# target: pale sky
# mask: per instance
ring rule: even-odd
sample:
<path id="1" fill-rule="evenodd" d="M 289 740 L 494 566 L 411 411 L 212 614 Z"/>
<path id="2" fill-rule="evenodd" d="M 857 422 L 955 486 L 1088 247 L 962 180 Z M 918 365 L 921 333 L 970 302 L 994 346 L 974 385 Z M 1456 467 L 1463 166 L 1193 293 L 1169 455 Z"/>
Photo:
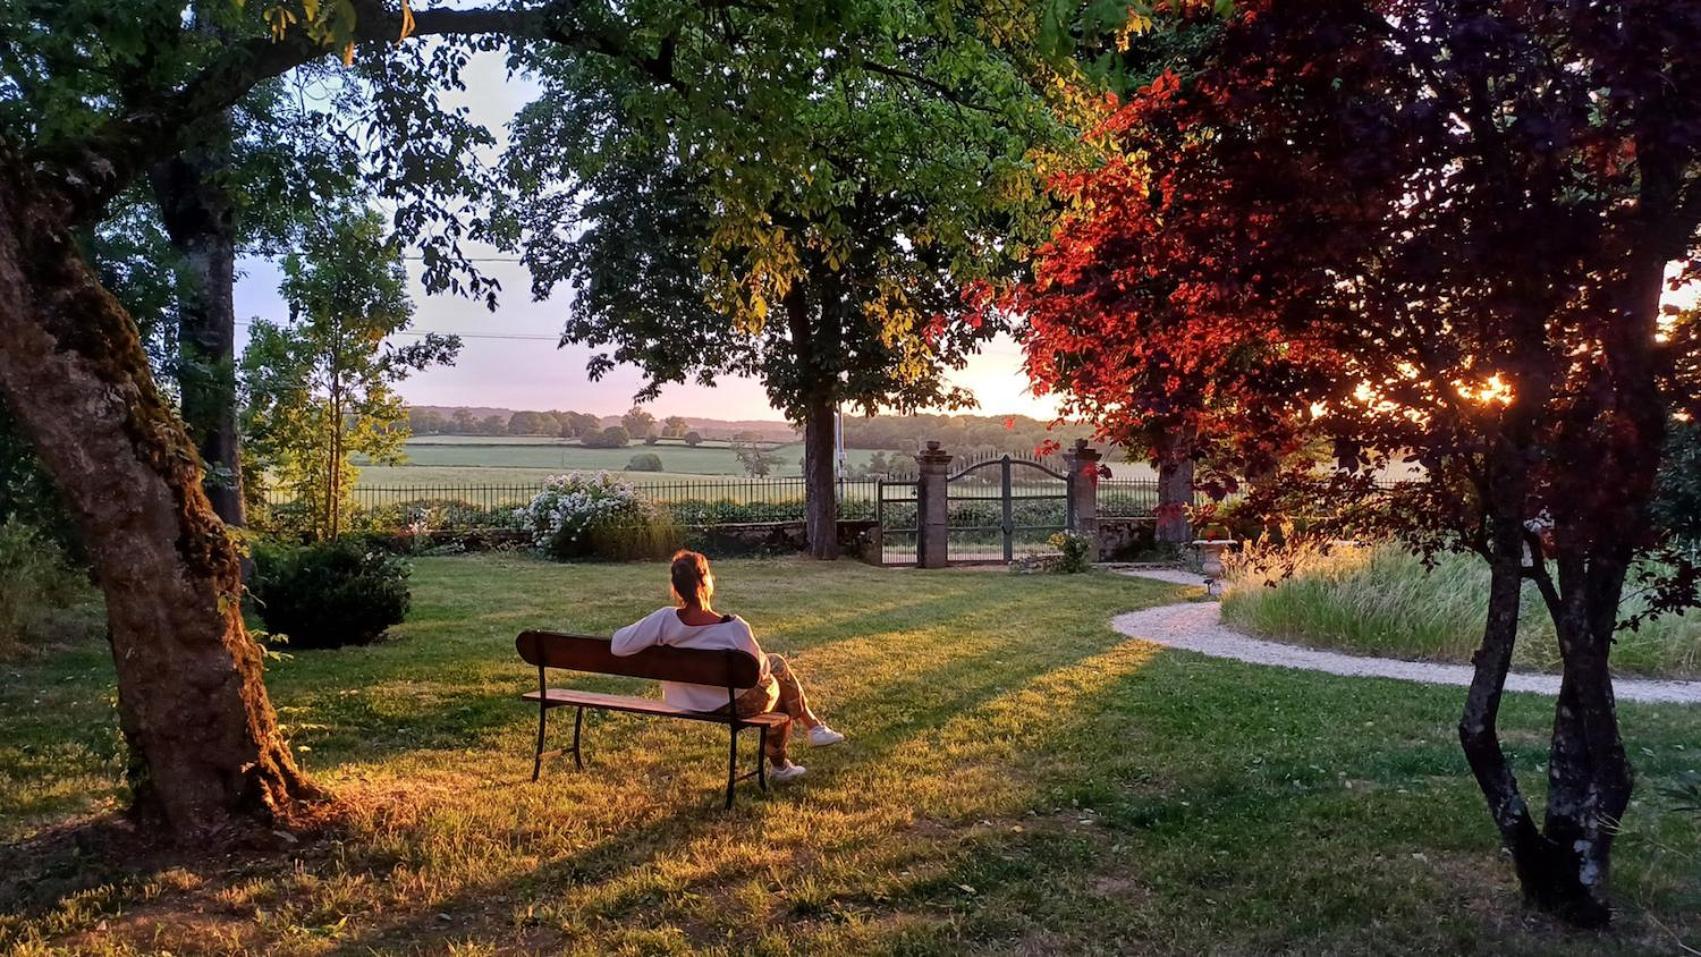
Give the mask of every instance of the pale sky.
<path id="1" fill-rule="evenodd" d="M 479 265 L 503 286 L 499 308 L 491 313 L 481 304 L 452 296 L 427 296 L 419 281 L 418 264 L 410 264 L 410 283 L 416 311 L 414 330 L 459 333 L 464 343 L 456 365 L 419 372 L 399 389 L 408 402 L 424 405 L 504 407 L 514 409 L 567 409 L 597 414 L 618 414 L 628 408 L 643 379 L 637 369 L 623 366 L 593 384 L 584 372 L 591 350 L 581 347 L 556 348 L 568 304 L 565 299 L 532 302 L 528 271 L 518 263 L 490 262 Z M 1046 420 L 1055 415 L 1055 401 L 1033 397 L 1021 369 L 1021 349 L 1014 341 L 1000 337 L 951 379 L 975 393 L 982 414 L 1025 414 Z M 713 390 L 695 385 L 670 385 L 648 408 L 657 416 L 678 415 L 728 419 L 778 418 L 757 381 L 724 377 Z M 448 100 L 468 105 L 474 118 L 489 127 L 505 142 L 505 124 L 536 89 L 531 83 L 507 78 L 500 54 L 479 54 L 466 73 L 468 93 Z M 245 323 L 253 317 L 284 319 L 287 310 L 277 293 L 278 271 L 269 261 L 244 260 L 236 291 L 239 350 L 245 340 Z"/>

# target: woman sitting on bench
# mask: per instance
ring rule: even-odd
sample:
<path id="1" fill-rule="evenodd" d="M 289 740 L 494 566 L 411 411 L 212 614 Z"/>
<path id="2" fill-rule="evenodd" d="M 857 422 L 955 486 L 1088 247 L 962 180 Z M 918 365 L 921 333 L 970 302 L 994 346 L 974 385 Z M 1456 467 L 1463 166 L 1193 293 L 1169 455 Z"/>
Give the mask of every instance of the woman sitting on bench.
<path id="1" fill-rule="evenodd" d="M 713 608 L 714 578 L 706 555 L 681 549 L 671 560 L 671 589 L 675 602 L 614 633 L 611 650 L 614 655 L 631 655 L 653 645 L 712 650 L 727 649 L 744 651 L 756 658 L 762 668 L 757 686 L 743 691 L 736 700 L 737 714 L 745 717 L 768 712 L 782 712 L 792 720 L 772 729 L 767 736 L 767 756 L 771 764 L 769 779 L 780 783 L 804 775 L 805 768 L 788 760 L 787 743 L 792 721 L 801 724 L 812 747 L 842 743 L 844 736 L 828 727 L 810 708 L 801 685 L 782 656 L 762 652 L 747 622 L 738 616 L 718 614 Z M 695 711 L 727 713 L 726 688 L 663 681 L 663 699 L 671 705 Z"/>

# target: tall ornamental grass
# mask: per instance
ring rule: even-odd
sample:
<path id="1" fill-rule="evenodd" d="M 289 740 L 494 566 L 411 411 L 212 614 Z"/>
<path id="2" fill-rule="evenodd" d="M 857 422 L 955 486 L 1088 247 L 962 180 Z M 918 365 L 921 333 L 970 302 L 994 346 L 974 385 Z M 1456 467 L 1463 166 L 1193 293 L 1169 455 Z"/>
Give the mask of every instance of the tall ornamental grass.
<path id="1" fill-rule="evenodd" d="M 1467 662 L 1480 642 L 1488 596 L 1488 569 L 1480 559 L 1465 555 L 1439 555 L 1435 567 L 1427 570 L 1419 558 L 1394 545 L 1337 546 L 1326 553 L 1312 542 L 1287 547 L 1295 566 L 1293 577 L 1265 584 L 1280 573 L 1260 571 L 1259 566 L 1275 547 L 1251 544 L 1246 553 L 1225 560 L 1224 621 L 1243 630 L 1286 641 L 1404 659 Z M 1621 629 L 1611 658 L 1618 673 L 1664 676 L 1701 676 L 1701 611 L 1657 617 L 1635 630 Z M 1526 584 L 1513 667 L 1523 670 L 1558 672 L 1561 664 L 1553 624 L 1533 584 Z M 1621 611 L 1621 620 L 1643 610 L 1643 600 L 1632 583 Z"/>

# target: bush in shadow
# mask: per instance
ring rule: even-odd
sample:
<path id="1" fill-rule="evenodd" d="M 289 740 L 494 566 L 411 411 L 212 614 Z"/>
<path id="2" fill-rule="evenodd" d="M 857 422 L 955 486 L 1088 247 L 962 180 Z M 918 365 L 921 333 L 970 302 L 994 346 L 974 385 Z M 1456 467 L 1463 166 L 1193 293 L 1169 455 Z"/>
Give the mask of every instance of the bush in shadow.
<path id="1" fill-rule="evenodd" d="M 27 522 L 14 518 L 0 523 L 0 657 L 12 656 L 27 647 L 92 637 L 100 631 L 101 617 L 98 596 L 83 572 L 73 566 L 62 547 L 51 537 Z"/>
<path id="2" fill-rule="evenodd" d="M 355 538 L 295 548 L 263 547 L 255 550 L 255 574 L 250 586 L 256 612 L 272 636 L 284 636 L 293 649 L 316 649 L 369 644 L 382 638 L 389 627 L 403 621 L 410 605 L 409 568 L 403 561 Z"/>

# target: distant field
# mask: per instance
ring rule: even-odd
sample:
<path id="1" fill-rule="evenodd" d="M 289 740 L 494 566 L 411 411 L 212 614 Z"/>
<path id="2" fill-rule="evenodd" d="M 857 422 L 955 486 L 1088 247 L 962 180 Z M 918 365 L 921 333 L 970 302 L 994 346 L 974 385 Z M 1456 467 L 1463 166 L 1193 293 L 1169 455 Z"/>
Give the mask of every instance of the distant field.
<path id="1" fill-rule="evenodd" d="M 511 485 L 537 486 L 549 477 L 571 469 L 498 466 L 435 466 L 404 465 L 400 466 L 362 466 L 358 485 L 362 487 L 465 487 Z M 607 469 L 614 476 L 640 484 L 649 484 L 700 481 L 728 481 L 744 478 L 724 473 L 669 473 L 627 472 L 617 469 Z"/>
<path id="2" fill-rule="evenodd" d="M 362 466 L 359 483 L 363 488 L 469 488 L 493 486 L 538 486 L 549 476 L 570 471 L 608 471 L 642 486 L 693 481 L 741 481 L 746 476 L 735 454 L 724 442 L 707 442 L 695 448 L 665 442 L 651 447 L 639 443 L 620 449 L 590 449 L 568 440 L 541 437 L 437 435 L 414 438 L 406 446 L 407 462 L 398 466 Z M 794 443 L 774 448 L 772 453 L 780 460 L 771 473 L 774 478 L 801 478 L 802 443 Z M 1108 461 L 1114 480 L 1149 480 L 1155 477 L 1149 464 Z M 657 455 L 663 464 L 663 472 L 625 472 L 632 456 L 644 453 Z M 846 456 L 852 465 L 864 465 L 876 454 L 873 450 L 849 449 Z M 887 452 L 887 456 L 908 462 L 906 453 Z"/>
<path id="3" fill-rule="evenodd" d="M 409 448 L 430 445 L 525 445 L 578 447 L 579 439 L 554 438 L 545 436 L 440 434 L 436 435 L 417 435 L 409 439 Z M 699 446 L 707 448 L 727 448 L 730 442 L 723 439 L 705 439 Z M 681 440 L 663 440 L 658 445 L 662 448 L 687 448 Z M 633 445 L 642 445 L 640 441 Z"/>
<path id="4" fill-rule="evenodd" d="M 660 457 L 667 482 L 693 476 L 742 477 L 745 472 L 735 453 L 723 443 L 692 447 L 668 444 L 646 446 L 640 443 L 621 449 L 591 449 L 562 440 L 537 437 L 433 436 L 408 441 L 406 465 L 362 467 L 361 485 L 458 484 L 537 482 L 550 475 L 568 471 L 623 471 L 634 455 L 649 453 Z M 802 443 L 776 447 L 772 452 L 779 460 L 772 473 L 776 477 L 801 476 Z M 874 453 L 868 450 L 847 450 L 851 464 L 865 464 Z M 659 473 L 634 473 L 630 478 L 655 478 Z"/>

